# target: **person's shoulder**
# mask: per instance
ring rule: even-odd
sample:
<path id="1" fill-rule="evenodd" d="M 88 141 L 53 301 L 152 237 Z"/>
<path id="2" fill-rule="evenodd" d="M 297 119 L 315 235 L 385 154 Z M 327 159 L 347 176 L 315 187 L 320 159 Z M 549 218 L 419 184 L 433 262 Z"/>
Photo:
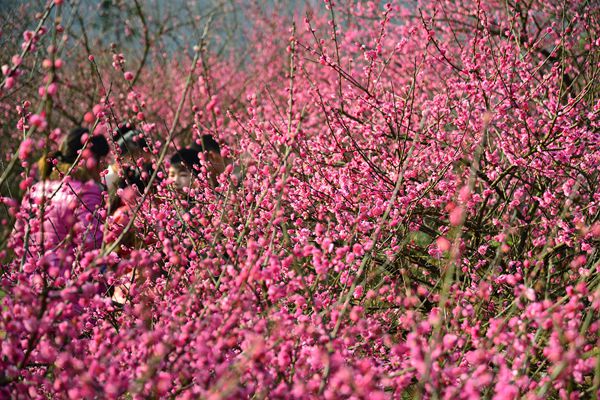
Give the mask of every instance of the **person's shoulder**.
<path id="1" fill-rule="evenodd" d="M 69 180 L 61 189 L 65 196 L 69 198 L 77 198 L 87 203 L 91 201 L 97 203 L 102 202 L 102 195 L 103 189 L 100 184 L 92 180 L 83 181 L 79 180 Z"/>
<path id="2" fill-rule="evenodd" d="M 81 193 L 81 197 L 85 197 L 87 202 L 91 202 L 97 205 L 101 204 L 103 201 L 103 188 L 99 183 L 92 180 L 83 183 L 80 193 Z"/>
<path id="3" fill-rule="evenodd" d="M 46 197 L 50 195 L 56 191 L 60 188 L 59 182 L 52 180 L 44 180 L 35 183 L 30 189 L 28 193 L 25 197 L 38 198 L 43 196 Z"/>

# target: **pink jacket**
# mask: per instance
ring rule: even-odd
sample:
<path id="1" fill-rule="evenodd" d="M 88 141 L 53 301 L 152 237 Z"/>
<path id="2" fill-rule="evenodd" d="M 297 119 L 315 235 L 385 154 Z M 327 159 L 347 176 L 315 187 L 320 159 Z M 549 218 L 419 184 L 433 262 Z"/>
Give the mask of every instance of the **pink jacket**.
<path id="1" fill-rule="evenodd" d="M 74 248 L 80 248 L 85 251 L 101 248 L 103 235 L 102 231 L 103 221 L 99 214 L 102 203 L 102 191 L 99 185 L 94 181 L 82 182 L 73 180 L 61 182 L 57 181 L 39 182 L 33 186 L 23 199 L 11 241 L 18 256 L 22 257 L 27 250 L 27 257 L 38 257 L 42 256 L 41 252 L 52 260 L 60 259 L 65 256 L 74 255 Z M 40 222 L 42 200 L 45 204 L 42 226 Z M 43 237 L 41 228 L 43 226 Z"/>

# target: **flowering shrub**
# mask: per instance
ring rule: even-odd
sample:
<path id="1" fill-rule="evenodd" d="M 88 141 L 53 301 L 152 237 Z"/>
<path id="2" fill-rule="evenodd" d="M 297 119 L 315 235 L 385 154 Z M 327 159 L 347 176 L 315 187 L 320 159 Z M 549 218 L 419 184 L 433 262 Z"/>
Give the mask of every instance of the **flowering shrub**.
<path id="1" fill-rule="evenodd" d="M 164 36 L 179 23 L 151 17 L 152 8 L 136 0 L 124 25 L 123 41 L 109 47 L 85 29 L 84 6 L 53 0 L 33 19 L 25 9 L 23 23 L 31 23 L 13 54 L 3 52 L 0 97 L 4 149 L 10 149 L 2 163 L 3 244 L 0 295 L 0 393 L 3 397 L 112 398 L 494 398 L 592 398 L 600 395 L 599 169 L 599 8 L 592 2 L 419 2 L 414 4 L 369 2 L 313 4 L 290 18 L 286 10 L 244 5 L 245 16 L 253 22 L 241 27 L 242 43 L 227 39 L 231 13 L 226 7 L 183 23 L 192 31 L 180 31 L 185 46 L 176 54 Z M 69 237 L 75 253 L 62 259 L 60 268 L 28 247 L 28 237 L 39 231 L 45 213 L 19 207 L 21 195 L 39 178 L 34 160 L 55 150 L 60 136 L 76 123 L 108 137 L 117 160 L 121 157 L 111 135 L 117 124 L 127 119 L 137 122 L 155 159 L 149 186 L 134 203 L 130 219 L 120 226 L 107 208 L 95 212 L 105 222 L 103 247 L 85 251 L 82 234 Z M 210 132 L 222 145 L 222 154 L 232 161 L 212 189 L 204 159 L 197 184 L 178 194 L 165 178 L 165 157 L 203 135 Z M 126 287 L 124 305 L 112 302 L 109 290 Z M 10 233 L 15 219 L 28 229 Z"/>

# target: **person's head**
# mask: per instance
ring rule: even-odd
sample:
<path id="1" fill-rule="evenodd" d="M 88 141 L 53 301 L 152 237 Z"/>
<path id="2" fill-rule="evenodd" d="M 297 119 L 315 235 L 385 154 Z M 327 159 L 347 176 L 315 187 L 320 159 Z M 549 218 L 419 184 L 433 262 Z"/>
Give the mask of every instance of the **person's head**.
<path id="1" fill-rule="evenodd" d="M 69 132 L 62 141 L 57 152 L 55 152 L 47 158 L 42 158 L 38 163 L 41 178 L 46 179 L 50 177 L 54 166 L 53 159 L 56 159 L 60 165 L 69 167 L 79 160 L 83 160 L 83 168 L 74 171 L 82 177 L 99 180 L 99 174 L 102 169 L 102 162 L 109 152 L 109 146 L 105 137 L 101 135 L 90 135 L 89 129 L 78 127 Z M 83 173 L 79 172 L 83 169 Z"/>
<path id="2" fill-rule="evenodd" d="M 185 148 L 180 150 L 170 158 L 169 179 L 178 190 L 182 190 L 186 187 L 190 187 L 193 178 L 193 174 L 197 174 L 197 170 L 200 166 L 200 162 L 197 151 L 191 148 Z"/>
<path id="3" fill-rule="evenodd" d="M 222 156 L 220 147 L 217 141 L 213 137 L 212 135 L 206 134 L 201 137 L 201 139 L 192 144 L 191 148 L 200 152 L 204 152 L 209 165 L 209 169 L 210 179 L 213 186 L 217 186 L 217 178 L 225 169 L 225 161 Z"/>
<path id="4" fill-rule="evenodd" d="M 147 160 L 150 158 L 150 153 L 143 149 L 148 146 L 142 133 L 136 129 L 133 125 L 128 123 L 120 126 L 116 132 L 116 143 L 120 150 L 121 157 L 135 162 L 138 158 L 143 157 Z"/>
<path id="5" fill-rule="evenodd" d="M 114 133 L 113 137 L 118 148 L 117 155 L 109 167 L 104 175 L 104 182 L 110 194 L 114 194 L 118 188 L 125 184 L 126 186 L 132 184 L 128 179 L 131 174 L 127 170 L 132 168 L 141 174 L 146 167 L 150 163 L 151 153 L 147 151 L 147 143 L 143 134 L 139 131 L 130 123 L 120 125 Z M 138 160 L 143 159 L 142 165 L 138 166 Z"/>
<path id="6" fill-rule="evenodd" d="M 115 210 L 127 203 L 133 203 L 142 194 L 143 194 L 147 186 L 148 178 L 151 173 L 151 165 L 147 164 L 143 166 L 144 171 L 137 168 L 128 167 L 123 170 L 123 177 L 116 182 L 114 190 L 112 194 L 109 187 L 109 194 L 111 194 L 110 203 L 110 209 Z"/>

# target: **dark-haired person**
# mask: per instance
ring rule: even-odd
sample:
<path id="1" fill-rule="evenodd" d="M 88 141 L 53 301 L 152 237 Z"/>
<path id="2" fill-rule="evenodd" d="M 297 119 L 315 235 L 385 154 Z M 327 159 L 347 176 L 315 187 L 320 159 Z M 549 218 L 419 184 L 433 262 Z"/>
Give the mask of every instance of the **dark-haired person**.
<path id="1" fill-rule="evenodd" d="M 67 134 L 57 152 L 39 160 L 38 165 L 41 180 L 29 189 L 24 197 L 17 218 L 11 241 L 12 246 L 19 257 L 29 261 L 24 264 L 32 270 L 36 268 L 36 261 L 42 259 L 52 267 L 57 267 L 48 272 L 52 275 L 58 276 L 72 267 L 76 248 L 86 251 L 101 248 L 103 236 L 102 228 L 103 222 L 100 211 L 103 201 L 100 173 L 104 168 L 102 163 L 109 152 L 109 146 L 105 137 L 100 135 L 91 136 L 87 129 L 77 128 Z"/>
<path id="2" fill-rule="evenodd" d="M 140 197 L 144 192 L 147 185 L 147 179 L 143 178 L 139 172 L 133 169 L 126 169 L 126 176 L 120 179 L 117 183 L 118 187 L 114 195 L 111 199 L 109 210 L 112 214 L 112 223 L 108 225 L 108 232 L 105 241 L 109 243 L 117 239 L 129 222 L 134 210 L 138 204 Z M 127 246 L 133 245 L 135 241 L 135 230 L 131 229 L 122 243 Z M 127 252 L 122 254 L 128 254 Z"/>
<path id="3" fill-rule="evenodd" d="M 168 172 L 168 177 L 170 181 L 175 187 L 177 190 L 181 191 L 191 186 L 193 179 L 193 175 L 198 173 L 200 166 L 200 161 L 197 150 L 189 148 L 184 148 L 172 155 L 170 159 L 170 164 Z"/>
<path id="4" fill-rule="evenodd" d="M 133 176 L 144 178 L 142 175 L 146 174 L 151 170 L 150 163 L 151 154 L 144 149 L 147 145 L 142 133 L 135 129 L 134 125 L 128 124 L 124 124 L 117 129 L 116 134 L 116 143 L 120 151 L 120 158 L 115 157 L 114 162 L 108 167 L 104 177 L 104 181 L 111 196 L 114 196 L 118 188 L 133 184 L 127 180 Z M 142 163 L 138 165 L 138 160 Z"/>
<path id="5" fill-rule="evenodd" d="M 112 203 L 109 209 L 112 213 L 108 220 L 106 227 L 105 240 L 108 243 L 114 242 L 121 235 L 133 216 L 135 210 L 139 203 L 141 195 L 144 192 L 147 185 L 147 180 L 140 175 L 139 172 L 133 169 L 126 169 L 126 176 L 118 181 L 118 188 L 112 200 Z M 147 242 L 147 238 L 142 240 L 137 228 L 132 226 L 125 234 L 122 239 L 121 244 L 116 251 L 121 258 L 128 258 L 133 249 L 142 247 Z M 135 272 L 131 269 L 124 271 L 120 271 L 122 277 L 129 283 L 115 284 L 109 291 L 113 290 L 111 297 L 114 303 L 121 304 L 125 304 L 131 281 L 132 283 L 135 278 Z"/>
<path id="6" fill-rule="evenodd" d="M 208 164 L 209 181 L 212 187 L 218 187 L 218 176 L 224 172 L 226 167 L 226 162 L 221 154 L 221 150 L 219 145 L 212 135 L 204 134 L 199 141 L 193 143 L 190 147 L 191 150 L 194 150 L 199 153 L 204 153 L 206 156 L 206 160 Z"/>

